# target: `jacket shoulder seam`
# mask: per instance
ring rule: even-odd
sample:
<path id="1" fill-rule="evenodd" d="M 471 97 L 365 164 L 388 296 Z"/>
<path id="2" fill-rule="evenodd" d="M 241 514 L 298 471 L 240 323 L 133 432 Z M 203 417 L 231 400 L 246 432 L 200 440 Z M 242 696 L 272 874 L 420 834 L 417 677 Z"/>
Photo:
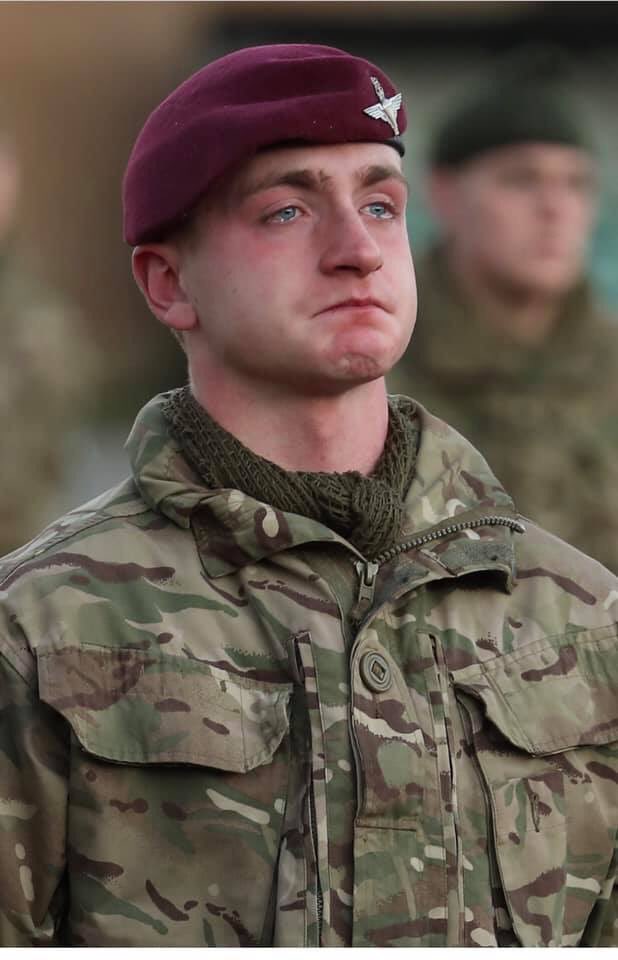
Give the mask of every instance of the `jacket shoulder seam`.
<path id="1" fill-rule="evenodd" d="M 117 520 L 123 520 L 149 511 L 154 512 L 146 503 L 143 508 L 115 516 L 111 514 L 98 514 L 90 518 L 85 518 L 81 524 L 66 531 L 59 532 L 48 539 L 36 549 L 30 551 L 6 571 L 0 580 L 0 588 L 10 578 L 14 576 L 22 567 L 36 558 L 42 557 L 58 546 L 70 540 L 77 535 L 110 521 Z"/>

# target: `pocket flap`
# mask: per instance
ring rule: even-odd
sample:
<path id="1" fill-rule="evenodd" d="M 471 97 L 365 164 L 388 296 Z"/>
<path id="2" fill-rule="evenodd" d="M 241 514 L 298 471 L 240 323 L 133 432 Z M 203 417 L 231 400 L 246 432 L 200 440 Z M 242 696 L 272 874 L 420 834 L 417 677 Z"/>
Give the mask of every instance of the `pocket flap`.
<path id="1" fill-rule="evenodd" d="M 269 761 L 282 740 L 289 727 L 287 706 L 292 688 L 291 684 L 256 681 L 191 659 L 133 650 L 89 646 L 68 648 L 39 655 L 38 662 L 40 698 L 66 718 L 84 749 L 96 756 L 116 762 L 133 764 L 188 763 L 235 772 L 245 772 Z"/>
<path id="2" fill-rule="evenodd" d="M 487 716 L 511 743 L 529 753 L 539 755 L 560 752 L 582 745 L 601 745 L 618 739 L 618 640 L 615 627 L 605 627 L 592 630 L 569 633 L 536 641 L 514 652 L 451 673 L 454 686 L 482 700 Z"/>

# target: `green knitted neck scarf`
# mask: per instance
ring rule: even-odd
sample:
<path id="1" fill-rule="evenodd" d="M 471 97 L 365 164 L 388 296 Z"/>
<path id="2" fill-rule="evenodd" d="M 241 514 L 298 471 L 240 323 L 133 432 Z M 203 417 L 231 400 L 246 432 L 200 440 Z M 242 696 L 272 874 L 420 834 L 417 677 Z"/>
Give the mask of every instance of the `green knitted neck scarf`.
<path id="1" fill-rule="evenodd" d="M 375 557 L 400 539 L 405 497 L 413 475 L 419 436 L 413 402 L 399 398 L 396 403 L 389 399 L 389 426 L 384 451 L 372 475 L 367 476 L 355 471 L 337 473 L 288 471 L 252 452 L 216 422 L 194 398 L 188 385 L 170 393 L 162 408 L 173 436 L 187 459 L 209 489 L 234 488 L 281 511 L 296 513 L 319 521 L 345 537 L 369 558 Z"/>

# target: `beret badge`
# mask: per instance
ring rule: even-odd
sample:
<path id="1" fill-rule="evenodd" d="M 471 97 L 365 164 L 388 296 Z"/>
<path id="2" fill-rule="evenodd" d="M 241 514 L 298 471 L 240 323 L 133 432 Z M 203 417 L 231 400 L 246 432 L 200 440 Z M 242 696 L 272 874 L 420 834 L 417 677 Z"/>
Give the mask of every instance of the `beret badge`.
<path id="1" fill-rule="evenodd" d="M 378 102 L 364 109 L 363 112 L 368 115 L 373 119 L 385 121 L 390 125 L 397 137 L 400 133 L 397 122 L 397 115 L 402 103 L 402 94 L 398 93 L 388 98 L 385 95 L 383 87 L 377 77 L 371 76 L 370 78 L 378 98 Z"/>

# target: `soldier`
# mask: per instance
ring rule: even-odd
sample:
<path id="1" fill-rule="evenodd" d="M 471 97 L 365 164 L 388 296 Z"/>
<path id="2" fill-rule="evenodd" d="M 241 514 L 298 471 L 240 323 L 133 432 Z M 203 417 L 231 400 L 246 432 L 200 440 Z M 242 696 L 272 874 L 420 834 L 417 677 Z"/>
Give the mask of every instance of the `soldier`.
<path id="1" fill-rule="evenodd" d="M 65 452 L 60 438 L 67 434 L 78 400 L 82 400 L 88 385 L 92 386 L 92 349 L 79 329 L 77 311 L 37 277 L 18 251 L 14 235 L 18 204 L 20 172 L 15 148 L 7 135 L 0 132 L 0 328 L 2 335 L 0 370 L 0 421 L 4 447 L 2 465 L 2 499 L 0 503 L 0 554 L 14 549 L 34 534 L 53 517 L 53 504 L 66 480 L 64 469 Z"/>
<path id="2" fill-rule="evenodd" d="M 494 79 L 453 107 L 435 134 L 430 156 L 429 198 L 443 235 L 421 260 L 417 273 L 420 292 L 418 328 L 413 343 L 388 381 L 390 389 L 412 394 L 466 435 L 481 450 L 525 514 L 618 572 L 618 330 L 596 300 L 583 266 L 597 203 L 597 160 L 551 57 L 527 54 L 509 59 Z"/>
<path id="3" fill-rule="evenodd" d="M 615 944 L 618 733 L 616 617 L 618 582 L 606 569 L 522 518 L 480 455 L 457 433 L 410 399 L 387 399 L 384 375 L 404 350 L 414 322 L 416 294 L 405 224 L 406 187 L 400 157 L 406 118 L 399 93 L 378 66 L 323 45 L 281 45 L 244 49 L 209 64 L 176 89 L 149 117 L 131 154 L 124 182 L 125 235 L 133 250 L 134 275 L 154 314 L 183 340 L 191 385 L 156 397 L 140 413 L 128 443 L 134 473 L 128 481 L 68 515 L 2 563 L 0 677 L 4 723 L 0 746 L 1 830 L 0 917 L 3 944 L 103 946 L 367 946 Z"/>

